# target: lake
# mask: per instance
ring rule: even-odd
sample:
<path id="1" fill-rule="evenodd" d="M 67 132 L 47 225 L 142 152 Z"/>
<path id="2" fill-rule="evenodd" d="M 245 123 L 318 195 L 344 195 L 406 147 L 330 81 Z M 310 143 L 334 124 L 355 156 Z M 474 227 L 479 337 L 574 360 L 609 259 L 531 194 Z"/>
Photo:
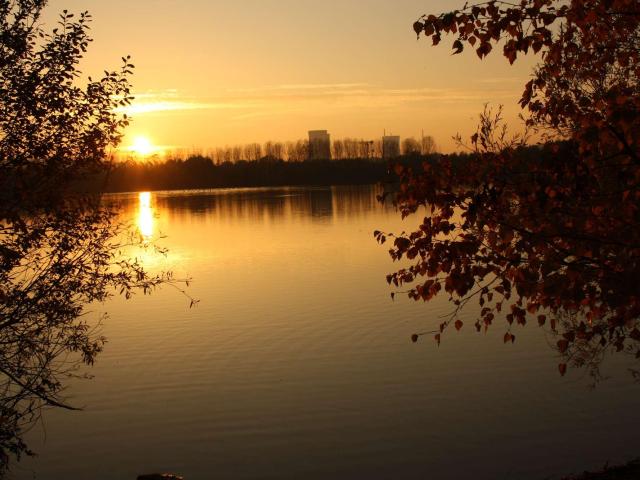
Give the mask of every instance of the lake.
<path id="1" fill-rule="evenodd" d="M 188 298 L 169 286 L 149 296 L 137 296 L 129 301 L 118 298 L 93 307 L 94 315 L 109 312 L 100 329 L 109 341 L 94 367 L 83 371 L 95 378 L 71 381 L 66 398 L 84 411 L 48 410 L 26 438 L 39 457 L 15 464 L 9 479 L 135 479 L 138 474 L 165 471 L 182 474 L 186 479 L 461 479 L 550 479 L 638 457 L 640 436 L 639 387 L 628 372 L 628 359 L 620 355 L 608 359 L 602 370 L 609 378 L 590 390 L 586 371 L 570 369 L 565 378 L 559 376 L 553 337 L 533 324 L 517 328 L 515 345 L 504 345 L 505 323 L 497 320 L 487 334 L 477 334 L 469 322 L 460 332 L 447 331 L 439 348 L 430 336 L 412 344 L 411 334 L 434 328 L 452 308 L 444 295 L 427 304 L 414 302 L 399 294 L 393 302 L 384 277 L 398 267 L 372 236 L 374 230 L 402 231 L 418 224 L 415 217 L 402 221 L 394 208 L 376 202 L 376 187 L 331 187 L 197 191 L 115 195 L 107 200 L 119 204 L 124 217 L 139 227 L 143 235 L 170 249 L 166 257 L 150 249 L 133 252 L 152 270 L 171 269 L 176 276 L 194 279 L 187 292 L 201 302 L 190 310 Z M 471 304 L 462 315 L 470 321 L 479 312 Z"/>

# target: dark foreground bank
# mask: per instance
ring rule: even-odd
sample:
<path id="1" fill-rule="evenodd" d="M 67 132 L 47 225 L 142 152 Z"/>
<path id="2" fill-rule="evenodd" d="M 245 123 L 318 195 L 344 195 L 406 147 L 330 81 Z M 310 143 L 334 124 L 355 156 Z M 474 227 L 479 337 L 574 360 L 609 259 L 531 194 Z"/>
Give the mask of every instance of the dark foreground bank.
<path id="1" fill-rule="evenodd" d="M 602 470 L 594 472 L 585 472 L 579 475 L 565 477 L 561 480 L 633 480 L 640 479 L 640 458 L 621 466 L 612 466 L 614 467 L 605 466 Z"/>
<path id="2" fill-rule="evenodd" d="M 579 475 L 575 475 L 564 477 L 560 480 L 633 480 L 640 479 L 640 459 L 636 459 L 625 465 L 612 467 L 606 466 L 600 471 L 592 472 L 585 472 Z M 183 477 L 173 474 L 159 474 L 142 475 L 138 476 L 136 480 L 184 480 Z"/>

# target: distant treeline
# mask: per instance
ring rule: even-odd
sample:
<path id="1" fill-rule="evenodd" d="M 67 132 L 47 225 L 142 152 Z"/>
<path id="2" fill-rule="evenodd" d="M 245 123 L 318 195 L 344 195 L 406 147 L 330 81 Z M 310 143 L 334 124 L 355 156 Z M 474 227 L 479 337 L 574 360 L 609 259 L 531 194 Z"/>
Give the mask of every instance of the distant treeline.
<path id="1" fill-rule="evenodd" d="M 235 163 L 243 161 L 254 162 L 263 159 L 275 159 L 293 162 L 299 162 L 306 161 L 310 156 L 308 139 L 301 139 L 296 141 L 282 142 L 267 141 L 263 144 L 253 143 L 201 150 L 196 151 L 180 149 L 173 150 L 168 153 L 168 158 L 185 160 L 190 157 L 200 156 L 210 158 L 214 164 L 220 164 L 228 162 Z M 363 159 L 374 159 L 383 157 L 382 139 L 368 140 L 348 137 L 332 140 L 330 146 L 331 159 L 336 160 Z M 432 136 L 424 136 L 419 139 L 412 137 L 404 138 L 399 145 L 399 152 L 404 156 L 421 155 L 429 155 L 437 152 L 437 145 Z M 160 156 L 152 156 L 146 160 L 160 160 Z M 135 155 L 130 155 L 120 160 L 135 159 Z"/>
<path id="2" fill-rule="evenodd" d="M 266 157 L 256 161 L 221 162 L 217 164 L 210 158 L 202 156 L 194 156 L 183 160 L 173 159 L 162 162 L 129 162 L 118 164 L 110 173 L 106 181 L 106 190 L 112 192 L 157 190 L 245 187 L 298 185 L 328 185 L 369 184 L 382 182 L 388 180 L 388 163 L 382 160 L 356 159 L 291 162 Z"/>
<path id="3" fill-rule="evenodd" d="M 183 159 L 171 159 L 164 161 L 129 161 L 116 164 L 107 176 L 95 177 L 93 188 L 114 192 L 134 191 L 275 186 L 316 185 L 357 185 L 381 183 L 392 184 L 398 181 L 393 166 L 398 163 L 408 167 L 419 169 L 425 161 L 435 167 L 446 158 L 451 161 L 454 173 L 475 159 L 474 153 L 437 154 L 423 155 L 418 152 L 388 161 L 380 159 L 363 158 L 336 160 L 306 161 L 286 161 L 270 157 L 263 157 L 256 161 L 244 161 L 216 163 L 212 158 L 202 155 L 196 155 Z M 520 149 L 513 159 L 524 169 L 529 164 L 551 153 L 547 147 L 532 146 Z"/>

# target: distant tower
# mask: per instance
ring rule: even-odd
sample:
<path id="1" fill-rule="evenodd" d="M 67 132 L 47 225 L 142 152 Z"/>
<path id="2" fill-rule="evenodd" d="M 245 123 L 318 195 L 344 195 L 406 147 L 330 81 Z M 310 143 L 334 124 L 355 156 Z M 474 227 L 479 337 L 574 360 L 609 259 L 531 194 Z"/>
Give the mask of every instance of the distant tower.
<path id="1" fill-rule="evenodd" d="M 308 160 L 327 160 L 331 159 L 331 151 L 330 134 L 325 130 L 313 130 L 308 132 L 309 136 Z"/>
<path id="2" fill-rule="evenodd" d="M 387 135 L 385 134 L 382 139 L 382 155 L 385 160 L 396 158 L 400 156 L 400 136 Z"/>

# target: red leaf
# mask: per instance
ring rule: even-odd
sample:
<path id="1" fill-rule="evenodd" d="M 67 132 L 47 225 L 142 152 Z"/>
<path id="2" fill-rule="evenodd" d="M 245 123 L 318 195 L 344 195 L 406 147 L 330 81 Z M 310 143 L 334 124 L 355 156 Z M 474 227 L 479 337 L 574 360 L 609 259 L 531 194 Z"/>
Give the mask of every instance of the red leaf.
<path id="1" fill-rule="evenodd" d="M 558 348 L 560 352 L 561 353 L 565 353 L 567 350 L 569 346 L 569 342 L 568 341 L 563 339 L 564 340 L 559 340 L 557 343 Z"/>

